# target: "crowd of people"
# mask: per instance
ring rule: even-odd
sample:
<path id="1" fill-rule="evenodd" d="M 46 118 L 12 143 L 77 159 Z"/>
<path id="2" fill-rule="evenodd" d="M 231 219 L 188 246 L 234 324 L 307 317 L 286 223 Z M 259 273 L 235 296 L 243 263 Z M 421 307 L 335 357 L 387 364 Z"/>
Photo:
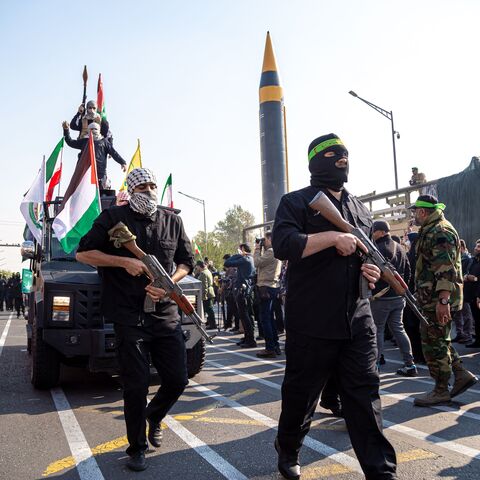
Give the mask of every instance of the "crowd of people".
<path id="1" fill-rule="evenodd" d="M 22 281 L 19 272 L 12 274 L 8 279 L 3 275 L 0 276 L 0 311 L 16 311 L 18 319 L 21 311 L 24 316 L 25 311 L 22 288 Z"/>

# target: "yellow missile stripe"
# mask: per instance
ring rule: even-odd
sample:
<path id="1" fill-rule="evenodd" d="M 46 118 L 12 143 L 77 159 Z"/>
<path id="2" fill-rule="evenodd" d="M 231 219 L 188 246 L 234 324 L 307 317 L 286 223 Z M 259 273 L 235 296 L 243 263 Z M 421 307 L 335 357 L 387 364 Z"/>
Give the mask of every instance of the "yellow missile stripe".
<path id="1" fill-rule="evenodd" d="M 275 101 L 283 101 L 283 91 L 282 87 L 278 86 L 266 86 L 259 89 L 259 95 L 260 103 Z"/>

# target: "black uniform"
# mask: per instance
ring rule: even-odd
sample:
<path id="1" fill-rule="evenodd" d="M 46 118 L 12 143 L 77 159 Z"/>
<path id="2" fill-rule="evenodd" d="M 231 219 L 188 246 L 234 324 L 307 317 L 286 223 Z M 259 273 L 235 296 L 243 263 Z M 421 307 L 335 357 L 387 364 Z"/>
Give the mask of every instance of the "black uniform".
<path id="1" fill-rule="evenodd" d="M 0 279 L 0 311 L 3 311 L 3 306 L 5 299 L 7 282 L 6 281 L 2 276 Z"/>
<path id="2" fill-rule="evenodd" d="M 344 189 L 340 203 L 324 188 L 311 186 L 285 195 L 279 205 L 272 234 L 273 248 L 277 258 L 288 261 L 285 318 L 287 336 L 286 345 L 286 369 L 282 389 L 282 411 L 279 422 L 278 439 L 282 451 L 293 456 L 297 455 L 308 432 L 321 390 L 332 372 L 337 379 L 345 418 L 353 447 L 367 479 L 396 479 L 396 459 L 394 449 L 383 435 L 380 399 L 378 394 L 379 378 L 376 366 L 377 355 L 375 330 L 368 299 L 359 299 L 360 259 L 356 255 L 340 256 L 333 247 L 301 259 L 309 234 L 339 230 L 333 225 L 307 206 L 320 189 L 324 191 L 346 220 L 363 230 L 367 235 L 371 234 L 372 224 L 368 210 Z"/>
<path id="3" fill-rule="evenodd" d="M 99 182 L 101 188 L 105 188 L 107 163 L 107 155 L 110 155 L 115 161 L 121 165 L 126 165 L 126 162 L 114 148 L 110 141 L 104 137 L 98 140 L 94 140 L 95 155 L 96 159 L 97 175 Z M 68 129 L 63 130 L 66 143 L 71 147 L 83 151 L 89 140 L 88 138 L 72 139 Z M 79 157 L 80 159 L 81 154 L 80 152 Z"/>
<path id="4" fill-rule="evenodd" d="M 178 307 L 172 300 L 166 299 L 157 303 L 155 313 L 149 314 L 143 312 L 143 304 L 146 293 L 144 289 L 149 282 L 145 276 L 135 277 L 122 268 L 104 268 L 98 267 L 102 282 L 102 310 L 105 317 L 114 323 L 119 361 L 124 390 L 124 406 L 129 446 L 126 452 L 130 455 L 147 449 L 146 432 L 146 417 L 156 424 L 161 421 L 182 393 L 188 382 L 185 345 L 178 314 Z M 160 208 L 150 217 L 135 213 L 129 205 L 110 208 L 102 212 L 88 233 L 82 238 L 78 251 L 99 250 L 107 254 L 128 257 L 134 256 L 125 248 L 116 249 L 107 234 L 108 230 L 121 220 L 136 237 L 137 245 L 145 252 L 155 255 L 168 273 L 172 273 L 173 264 L 184 264 L 193 270 L 193 259 L 190 242 L 185 233 L 181 219 L 173 213 Z M 146 408 L 146 401 L 150 376 L 149 355 L 162 380 L 161 387 Z"/>

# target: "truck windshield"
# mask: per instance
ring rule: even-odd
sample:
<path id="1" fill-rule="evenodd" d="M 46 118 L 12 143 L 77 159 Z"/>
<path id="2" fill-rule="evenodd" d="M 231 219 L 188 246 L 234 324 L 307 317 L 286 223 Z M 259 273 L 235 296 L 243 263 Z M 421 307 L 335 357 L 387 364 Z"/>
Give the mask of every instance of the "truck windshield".
<path id="1" fill-rule="evenodd" d="M 52 235 L 51 242 L 51 260 L 77 261 L 75 259 L 76 249 L 68 254 L 63 250 L 60 243 L 56 237 Z"/>

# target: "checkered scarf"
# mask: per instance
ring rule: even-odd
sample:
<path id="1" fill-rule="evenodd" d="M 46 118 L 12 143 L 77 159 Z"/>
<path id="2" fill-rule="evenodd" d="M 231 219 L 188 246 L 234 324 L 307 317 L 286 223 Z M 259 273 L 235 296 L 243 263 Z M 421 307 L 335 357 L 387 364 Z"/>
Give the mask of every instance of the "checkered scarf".
<path id="1" fill-rule="evenodd" d="M 151 216 L 157 210 L 157 195 L 155 191 L 141 192 L 134 193 L 134 189 L 141 184 L 150 183 L 157 183 L 155 175 L 150 169 L 142 168 L 136 168 L 130 172 L 127 178 L 127 190 L 130 195 L 129 205 L 133 210 L 146 216 Z"/>

